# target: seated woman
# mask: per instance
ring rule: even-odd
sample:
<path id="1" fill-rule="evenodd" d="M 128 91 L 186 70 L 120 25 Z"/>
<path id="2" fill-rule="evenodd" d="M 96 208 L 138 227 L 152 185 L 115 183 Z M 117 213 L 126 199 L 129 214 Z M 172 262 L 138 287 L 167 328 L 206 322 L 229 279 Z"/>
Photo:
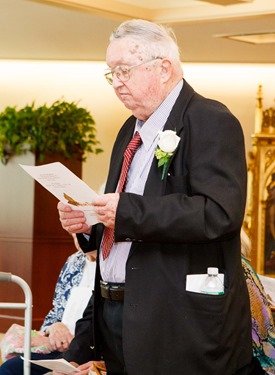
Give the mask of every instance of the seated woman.
<path id="1" fill-rule="evenodd" d="M 42 346 L 46 348 L 45 353 L 31 353 L 31 359 L 54 359 L 67 350 L 74 336 L 76 321 L 81 317 L 86 306 L 92 294 L 94 283 L 96 261 L 96 252 L 86 253 L 85 255 L 80 249 L 77 252 L 68 257 L 59 275 L 55 290 L 53 301 L 53 307 L 46 316 L 40 330 L 36 336 L 31 337 L 31 347 L 37 347 Z M 15 356 L 4 362 L 0 368 L 0 375 L 23 375 L 23 362 L 20 356 Z M 47 369 L 35 365 L 31 365 L 31 375 L 35 375 L 47 373 Z M 24 339 L 22 335 L 20 347 L 23 348 L 23 343 Z M 74 239 L 76 247 L 79 248 L 75 235 Z M 5 352 L 3 345 L 6 341 L 3 338 L 2 345 L 3 352 Z M 6 353 L 4 360 L 8 358 L 8 353 Z"/>
<path id="2" fill-rule="evenodd" d="M 249 258 L 251 246 L 250 240 L 244 231 L 242 231 L 242 264 L 244 271 L 249 294 L 250 300 L 252 323 L 253 356 L 257 360 L 263 370 L 256 373 L 262 374 L 275 375 L 275 328 L 273 318 L 268 299 L 262 284 L 257 274 L 250 264 L 247 258 Z"/>

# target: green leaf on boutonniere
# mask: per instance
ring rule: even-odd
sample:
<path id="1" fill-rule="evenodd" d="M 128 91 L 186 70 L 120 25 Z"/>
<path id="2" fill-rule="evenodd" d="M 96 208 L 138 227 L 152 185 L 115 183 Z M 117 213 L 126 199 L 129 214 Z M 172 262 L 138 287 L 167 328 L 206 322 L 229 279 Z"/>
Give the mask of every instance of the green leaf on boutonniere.
<path id="1" fill-rule="evenodd" d="M 165 130 L 167 131 L 159 132 L 160 137 L 157 148 L 155 152 L 155 155 L 158 161 L 158 167 L 163 167 L 162 173 L 161 180 L 163 180 L 171 157 L 176 149 L 180 140 L 180 137 L 176 136 L 176 132 L 169 130 Z"/>

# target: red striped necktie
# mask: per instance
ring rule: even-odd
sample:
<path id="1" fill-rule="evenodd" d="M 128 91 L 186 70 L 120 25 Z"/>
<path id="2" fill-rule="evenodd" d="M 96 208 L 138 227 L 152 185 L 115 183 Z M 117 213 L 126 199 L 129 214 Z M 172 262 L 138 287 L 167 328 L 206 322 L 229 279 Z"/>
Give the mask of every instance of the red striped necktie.
<path id="1" fill-rule="evenodd" d="M 139 133 L 137 131 L 134 136 L 128 144 L 124 153 L 124 158 L 122 167 L 119 179 L 117 191 L 119 193 L 123 191 L 125 187 L 127 181 L 127 177 L 128 171 L 135 153 L 141 144 L 142 140 Z M 114 242 L 114 229 L 105 227 L 104 231 L 104 235 L 101 247 L 102 249 L 103 261 L 107 258 L 110 252 L 112 246 Z"/>

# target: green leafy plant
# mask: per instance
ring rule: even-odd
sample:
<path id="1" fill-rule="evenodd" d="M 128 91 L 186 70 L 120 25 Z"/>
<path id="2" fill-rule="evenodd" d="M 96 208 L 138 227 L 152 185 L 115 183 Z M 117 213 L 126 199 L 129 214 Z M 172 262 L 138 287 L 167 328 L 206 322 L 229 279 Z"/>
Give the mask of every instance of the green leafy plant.
<path id="1" fill-rule="evenodd" d="M 101 153 L 103 150 L 97 146 L 101 143 L 96 139 L 96 132 L 95 123 L 90 113 L 75 102 L 69 103 L 65 101 L 56 101 L 50 106 L 45 105 L 35 108 L 34 103 L 21 109 L 14 107 L 6 107 L 4 111 L 0 114 L 0 158 L 3 164 L 7 164 L 8 160 L 15 155 L 19 155 L 28 151 L 33 152 L 39 161 L 42 161 L 46 155 L 59 154 L 69 159 L 77 159 L 86 160 L 87 153 Z"/>

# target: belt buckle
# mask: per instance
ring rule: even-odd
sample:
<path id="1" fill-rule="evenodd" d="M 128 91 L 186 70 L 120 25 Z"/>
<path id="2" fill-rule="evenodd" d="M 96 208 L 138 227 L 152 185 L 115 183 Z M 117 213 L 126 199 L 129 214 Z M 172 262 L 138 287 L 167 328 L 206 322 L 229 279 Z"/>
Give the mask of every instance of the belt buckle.
<path id="1" fill-rule="evenodd" d="M 106 298 L 112 301 L 118 301 L 123 299 L 118 295 L 122 292 L 120 285 L 113 285 L 105 281 L 100 280 L 101 294 L 102 298 Z"/>
<path id="2" fill-rule="evenodd" d="M 108 282 L 100 280 L 102 281 L 100 281 L 101 291 L 102 289 L 104 294 L 103 296 L 102 294 L 103 298 L 108 298 L 106 299 L 112 300 L 111 293 L 110 294 L 111 290 L 110 291 L 111 287 L 111 286 Z"/>

